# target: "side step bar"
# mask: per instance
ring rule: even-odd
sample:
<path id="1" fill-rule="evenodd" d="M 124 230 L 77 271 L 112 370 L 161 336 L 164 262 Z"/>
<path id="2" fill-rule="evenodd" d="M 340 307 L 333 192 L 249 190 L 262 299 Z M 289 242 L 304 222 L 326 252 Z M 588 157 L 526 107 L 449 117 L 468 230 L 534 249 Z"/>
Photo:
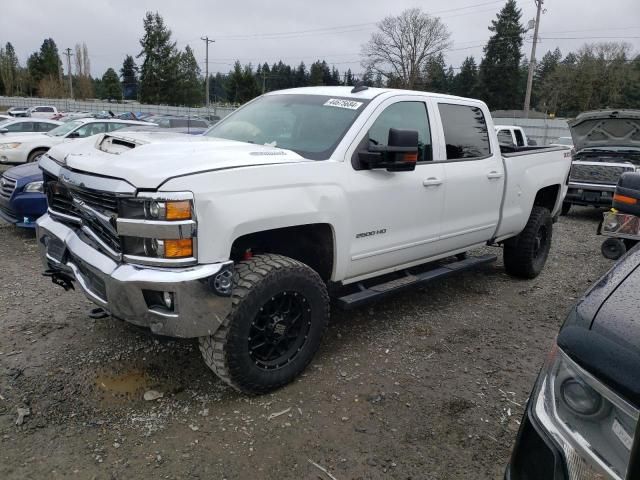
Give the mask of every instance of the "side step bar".
<path id="1" fill-rule="evenodd" d="M 457 273 L 469 270 L 479 266 L 491 263 L 497 260 L 497 255 L 484 255 L 476 257 L 469 257 L 465 259 L 451 263 L 441 264 L 435 268 L 421 273 L 412 274 L 408 271 L 405 271 L 405 276 L 386 282 L 368 287 L 359 283 L 360 291 L 340 297 L 335 298 L 337 305 L 344 309 L 349 309 L 357 307 L 363 304 L 406 289 L 435 280 L 445 278 Z"/>

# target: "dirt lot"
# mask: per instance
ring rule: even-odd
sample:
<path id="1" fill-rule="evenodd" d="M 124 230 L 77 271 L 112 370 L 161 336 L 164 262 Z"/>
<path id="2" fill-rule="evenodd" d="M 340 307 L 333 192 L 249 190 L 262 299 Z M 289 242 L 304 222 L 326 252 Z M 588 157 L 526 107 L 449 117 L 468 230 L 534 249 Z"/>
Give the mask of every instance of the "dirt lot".
<path id="1" fill-rule="evenodd" d="M 65 292 L 42 276 L 34 236 L 4 225 L 0 230 L 0 478 L 93 478 L 330 479 L 313 462 L 330 472 L 337 479 L 500 479 L 533 381 L 571 303 L 611 265 L 599 255 L 600 238 L 595 236 L 598 211 L 579 209 L 556 225 L 552 254 L 543 275 L 532 281 L 517 281 L 507 277 L 499 263 L 350 313 L 336 311 L 318 356 L 302 378 L 272 395 L 251 398 L 238 394 L 217 380 L 202 363 L 195 342 L 158 338 L 112 319 L 92 320 L 85 315 L 91 304 L 78 292 Z M 142 394 L 151 388 L 163 393 L 163 398 L 145 402 Z M 30 409 L 21 426 L 16 425 L 19 407 Z"/>

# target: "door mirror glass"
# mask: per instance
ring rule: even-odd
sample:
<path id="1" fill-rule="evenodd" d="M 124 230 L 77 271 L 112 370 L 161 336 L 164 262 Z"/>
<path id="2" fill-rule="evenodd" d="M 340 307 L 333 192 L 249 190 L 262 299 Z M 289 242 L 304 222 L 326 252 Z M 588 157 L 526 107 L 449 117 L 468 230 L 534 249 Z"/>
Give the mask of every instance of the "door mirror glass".
<path id="1" fill-rule="evenodd" d="M 370 169 L 385 169 L 391 172 L 410 171 L 414 171 L 418 159 L 419 139 L 419 133 L 415 130 L 407 130 L 391 128 L 388 133 L 388 140 L 387 145 L 382 145 L 370 144 L 368 149 L 359 152 L 359 158 L 361 163 Z"/>
<path id="2" fill-rule="evenodd" d="M 9 132 L 10 131 L 6 128 L 0 128 L 0 134 L 4 134 Z"/>

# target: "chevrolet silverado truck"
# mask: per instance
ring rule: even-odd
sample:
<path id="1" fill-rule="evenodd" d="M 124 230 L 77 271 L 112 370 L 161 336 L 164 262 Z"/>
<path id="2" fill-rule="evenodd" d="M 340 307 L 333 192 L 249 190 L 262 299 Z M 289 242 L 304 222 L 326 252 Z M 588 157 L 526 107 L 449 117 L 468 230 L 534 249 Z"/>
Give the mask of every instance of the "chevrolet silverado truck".
<path id="1" fill-rule="evenodd" d="M 198 339 L 205 362 L 220 378 L 242 392 L 265 393 L 289 383 L 306 368 L 318 348 L 330 315 L 330 298 L 346 309 L 420 283 L 431 281 L 495 260 L 496 256 L 466 257 L 466 251 L 484 245 L 503 245 L 506 271 L 516 277 L 533 278 L 541 272 L 551 247 L 553 221 L 562 206 L 571 159 L 565 150 L 540 148 L 502 155 L 488 108 L 480 101 L 445 95 L 357 86 L 303 88 L 270 93 L 255 99 L 219 122 L 204 137 L 148 132 L 116 132 L 54 147 L 40 159 L 49 211 L 37 221 L 37 237 L 48 276 L 68 290 L 76 283 L 88 298 L 113 317 L 144 326 L 156 334 Z"/>
<path id="2" fill-rule="evenodd" d="M 569 186 L 562 213 L 567 214 L 573 205 L 601 207 L 607 208 L 611 207 L 613 195 L 617 183 L 622 173 L 640 171 L 640 110 L 601 110 L 581 114 L 569 123 L 575 148 L 575 155 L 569 179 Z"/>

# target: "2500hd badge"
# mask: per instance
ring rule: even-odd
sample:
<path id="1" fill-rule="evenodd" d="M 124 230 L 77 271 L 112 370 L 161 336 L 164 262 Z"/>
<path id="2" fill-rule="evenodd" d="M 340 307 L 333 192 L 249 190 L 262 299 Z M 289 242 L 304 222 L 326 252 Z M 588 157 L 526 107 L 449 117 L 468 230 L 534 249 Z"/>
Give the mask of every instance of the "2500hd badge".
<path id="1" fill-rule="evenodd" d="M 387 229 L 380 229 L 373 231 L 360 233 L 356 234 L 355 238 L 357 239 L 362 238 L 369 237 L 371 236 L 385 234 L 387 231 Z"/>

